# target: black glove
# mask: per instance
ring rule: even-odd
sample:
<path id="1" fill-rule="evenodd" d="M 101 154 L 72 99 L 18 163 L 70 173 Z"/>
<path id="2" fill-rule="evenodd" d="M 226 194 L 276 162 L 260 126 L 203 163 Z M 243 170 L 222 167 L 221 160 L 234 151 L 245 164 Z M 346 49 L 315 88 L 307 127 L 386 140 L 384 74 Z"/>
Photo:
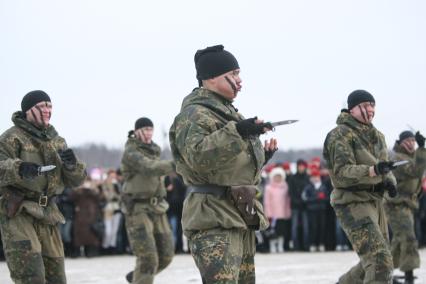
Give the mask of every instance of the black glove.
<path id="1" fill-rule="evenodd" d="M 257 117 L 254 117 L 237 122 L 236 127 L 238 132 L 242 138 L 247 138 L 252 135 L 259 135 L 265 133 L 263 124 L 256 124 L 255 122 L 257 119 Z"/>
<path id="2" fill-rule="evenodd" d="M 39 168 L 40 166 L 38 164 L 30 162 L 22 162 L 20 163 L 18 172 L 22 179 L 23 178 L 28 179 L 32 179 L 37 176 L 39 175 Z"/>
<path id="3" fill-rule="evenodd" d="M 265 152 L 265 164 L 269 161 L 277 150 L 278 149 L 273 149 L 275 150 L 267 150 L 263 151 Z"/>
<path id="4" fill-rule="evenodd" d="M 398 192 L 397 191 L 396 185 L 395 185 L 391 182 L 389 180 L 385 180 L 383 184 L 383 186 L 388 192 L 389 197 L 393 198 L 397 196 Z"/>
<path id="5" fill-rule="evenodd" d="M 377 176 L 378 175 L 383 175 L 388 173 L 392 170 L 396 168 L 397 167 L 393 166 L 394 162 L 390 161 L 382 161 L 380 162 L 374 166 L 374 170 Z"/>
<path id="6" fill-rule="evenodd" d="M 420 133 L 418 130 L 415 135 L 415 139 L 419 147 L 424 148 L 425 144 L 425 137 L 421 134 Z"/>
<path id="7" fill-rule="evenodd" d="M 67 170 L 72 170 L 75 168 L 77 161 L 76 157 L 72 149 L 69 148 L 65 150 L 59 150 L 58 153 L 64 165 Z"/>

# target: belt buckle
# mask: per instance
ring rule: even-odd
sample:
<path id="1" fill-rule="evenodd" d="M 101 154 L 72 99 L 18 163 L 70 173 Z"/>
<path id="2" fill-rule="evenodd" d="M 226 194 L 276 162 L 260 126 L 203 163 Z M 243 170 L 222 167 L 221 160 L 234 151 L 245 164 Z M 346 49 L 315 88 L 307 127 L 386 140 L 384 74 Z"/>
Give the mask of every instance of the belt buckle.
<path id="1" fill-rule="evenodd" d="M 38 201 L 39 206 L 44 207 L 46 207 L 48 203 L 48 196 L 44 195 L 41 195 L 39 198 L 39 203 Z"/>
<path id="2" fill-rule="evenodd" d="M 158 198 L 156 197 L 151 197 L 150 199 L 150 203 L 152 206 L 156 206 L 158 203 Z"/>

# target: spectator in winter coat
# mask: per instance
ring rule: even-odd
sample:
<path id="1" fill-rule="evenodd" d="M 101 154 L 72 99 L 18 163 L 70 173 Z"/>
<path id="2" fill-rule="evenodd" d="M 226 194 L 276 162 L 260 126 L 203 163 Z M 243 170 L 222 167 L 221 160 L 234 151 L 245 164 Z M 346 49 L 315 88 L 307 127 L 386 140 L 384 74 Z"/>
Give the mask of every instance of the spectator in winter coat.
<path id="1" fill-rule="evenodd" d="M 115 254 L 117 247 L 117 238 L 122 216 L 119 203 L 120 195 L 120 190 L 119 185 L 116 178 L 116 172 L 113 170 L 109 170 L 107 174 L 107 179 L 98 187 L 100 188 L 102 197 L 105 201 L 105 205 L 103 209 L 103 217 L 105 228 L 102 244 L 102 248 L 106 254 Z"/>
<path id="2" fill-rule="evenodd" d="M 65 224 L 59 224 L 59 228 L 61 233 L 62 241 L 64 246 L 64 250 L 65 256 L 71 256 L 73 252 L 72 235 L 72 228 L 74 216 L 74 205 L 70 198 L 70 196 L 74 189 L 66 187 L 62 194 L 57 197 L 58 207 L 65 219 Z"/>
<path id="3" fill-rule="evenodd" d="M 302 198 L 306 203 L 306 207 L 308 216 L 310 243 L 310 251 L 325 251 L 325 232 L 326 210 L 329 199 L 327 191 L 327 187 L 322 183 L 319 169 L 313 168 L 311 170 L 310 184 L 306 185 L 302 194 Z"/>
<path id="4" fill-rule="evenodd" d="M 290 198 L 291 202 L 292 216 L 292 227 L 291 231 L 293 243 L 293 250 L 303 250 L 307 251 L 309 248 L 309 232 L 308 219 L 305 204 L 301 197 L 303 190 L 308 183 L 309 185 L 309 177 L 306 172 L 307 164 L 304 160 L 299 159 L 297 162 L 297 172 L 288 180 L 289 186 Z M 300 235 L 299 230 L 300 224 L 302 227 L 302 235 Z M 303 244 L 301 246 L 301 239 L 303 240 Z"/>
<path id="5" fill-rule="evenodd" d="M 101 210 L 100 206 L 101 202 L 101 198 L 98 187 L 88 178 L 87 178 L 83 185 L 72 192 L 70 199 L 75 203 L 75 218 L 73 224 L 73 234 L 74 246 L 78 251 L 83 245 L 86 256 L 89 257 L 95 256 L 99 254 L 99 250 L 103 233 L 103 223 Z"/>
<path id="6" fill-rule="evenodd" d="M 170 206 L 167 212 L 168 219 L 173 233 L 175 244 L 175 252 L 183 252 L 183 241 L 182 234 L 183 234 L 181 222 L 182 218 L 183 205 L 186 194 L 187 188 L 184 183 L 182 177 L 174 172 L 165 177 L 165 183 L 167 191 L 166 199 Z"/>
<path id="7" fill-rule="evenodd" d="M 285 172 L 281 167 L 275 167 L 270 173 L 270 178 L 268 183 L 265 188 L 264 205 L 266 217 L 268 217 L 271 221 L 271 229 L 275 232 L 273 236 L 270 240 L 270 253 L 281 252 L 289 249 L 290 230 L 291 214 L 290 199 L 287 182 L 285 180 L 286 177 Z"/>

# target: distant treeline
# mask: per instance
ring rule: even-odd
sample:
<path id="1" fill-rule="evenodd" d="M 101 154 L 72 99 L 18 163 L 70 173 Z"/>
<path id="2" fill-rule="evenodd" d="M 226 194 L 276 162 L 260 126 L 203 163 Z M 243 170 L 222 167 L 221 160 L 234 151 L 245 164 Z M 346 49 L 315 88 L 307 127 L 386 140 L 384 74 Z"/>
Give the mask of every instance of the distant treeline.
<path id="1" fill-rule="evenodd" d="M 79 158 L 85 162 L 88 168 L 100 167 L 103 168 L 111 168 L 115 169 L 119 167 L 123 151 L 124 149 L 110 148 L 102 144 L 86 144 L 81 146 L 73 147 Z M 299 159 L 311 160 L 314 157 L 322 157 L 322 149 L 318 148 L 313 149 L 281 151 L 281 149 L 275 153 L 271 162 L 285 162 L 283 161 L 295 162 Z M 172 156 L 169 148 L 163 148 L 162 159 L 171 159 Z"/>

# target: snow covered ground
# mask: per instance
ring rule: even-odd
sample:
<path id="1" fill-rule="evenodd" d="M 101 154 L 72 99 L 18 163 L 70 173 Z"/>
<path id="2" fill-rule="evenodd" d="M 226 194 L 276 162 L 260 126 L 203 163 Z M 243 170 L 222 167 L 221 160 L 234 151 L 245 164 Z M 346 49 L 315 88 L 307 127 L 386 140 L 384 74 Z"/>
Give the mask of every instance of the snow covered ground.
<path id="1" fill-rule="evenodd" d="M 357 262 L 358 258 L 354 252 L 325 252 L 321 253 L 302 253 L 266 254 L 256 254 L 257 283 L 263 284 L 277 284 L 281 283 L 290 284 L 310 283 L 321 284 L 326 284 L 335 283 L 339 276 Z M 66 259 L 66 270 L 68 282 L 70 284 L 101 283 L 99 284 L 123 284 L 127 283 L 124 277 L 126 273 L 132 269 L 134 264 L 135 258 L 132 256 L 113 256 L 109 257 Z M 201 283 L 198 272 L 191 256 L 187 255 L 177 255 L 170 266 L 156 277 L 155 284 L 162 284 Z M 423 267 L 414 272 L 419 278 L 416 283 L 426 283 L 426 248 L 420 251 Z M 0 284 L 12 284 L 7 267 L 5 262 L 0 262 Z M 399 270 L 394 274 L 402 274 Z"/>

